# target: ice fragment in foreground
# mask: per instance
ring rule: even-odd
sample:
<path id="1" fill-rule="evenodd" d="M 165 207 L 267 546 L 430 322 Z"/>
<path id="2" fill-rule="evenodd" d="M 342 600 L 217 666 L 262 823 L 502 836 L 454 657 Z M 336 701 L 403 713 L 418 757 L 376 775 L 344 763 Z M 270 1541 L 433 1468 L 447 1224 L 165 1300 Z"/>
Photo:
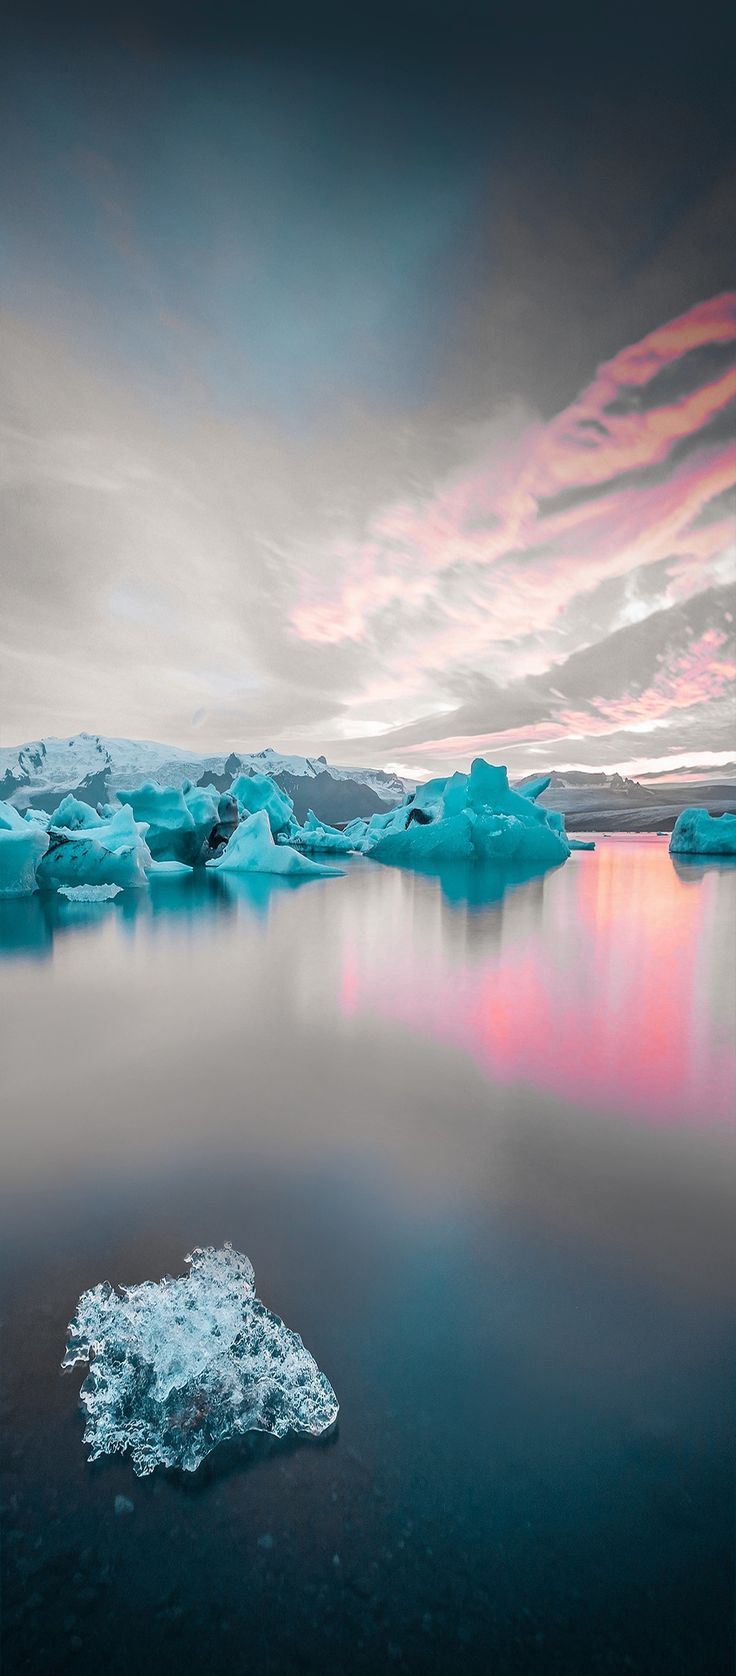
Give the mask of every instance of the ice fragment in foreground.
<path id="1" fill-rule="evenodd" d="M 318 1436 L 334 1422 L 339 1406 L 331 1386 L 299 1338 L 256 1298 L 254 1273 L 250 1260 L 227 1245 L 223 1249 L 197 1248 L 185 1259 L 192 1267 L 188 1275 L 116 1289 L 105 1282 L 82 1294 L 70 1326 L 63 1368 L 85 1361 L 91 1368 L 80 1390 L 87 1417 L 83 1440 L 91 1445 L 89 1459 L 130 1449 L 135 1473 L 145 1476 L 159 1464 L 194 1471 L 220 1441 L 255 1430 L 283 1437 L 289 1432 Z"/>

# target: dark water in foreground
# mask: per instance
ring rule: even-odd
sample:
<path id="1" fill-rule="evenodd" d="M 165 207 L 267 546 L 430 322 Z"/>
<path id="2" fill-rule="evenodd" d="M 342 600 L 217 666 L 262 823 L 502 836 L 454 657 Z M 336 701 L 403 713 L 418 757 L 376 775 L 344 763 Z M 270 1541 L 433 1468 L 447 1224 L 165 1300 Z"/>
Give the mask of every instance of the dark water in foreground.
<path id="1" fill-rule="evenodd" d="M 7 1672 L 369 1672 L 717 1675 L 732 1671 L 731 1230 L 735 870 L 720 865 L 676 869 L 658 840 L 605 841 L 552 874 L 510 885 L 489 873 L 433 879 L 355 862 L 346 878 L 296 886 L 260 879 L 159 883 L 143 898 L 83 909 L 50 898 L 0 904 L 0 1059 L 5 1130 L 1 1215 L 5 1326 L 3 1531 L 5 1662 Z M 261 1298 L 302 1334 L 342 1402 L 337 1433 L 318 1444 L 225 1446 L 192 1478 L 160 1474 L 136 1481 L 126 1460 L 86 1464 L 77 1399 L 80 1372 L 60 1375 L 66 1325 L 81 1290 L 102 1279 L 130 1282 L 180 1271 L 187 1249 L 229 1238 L 253 1259 Z M 131 1497 L 135 1511 L 116 1517 L 115 1496 Z"/>

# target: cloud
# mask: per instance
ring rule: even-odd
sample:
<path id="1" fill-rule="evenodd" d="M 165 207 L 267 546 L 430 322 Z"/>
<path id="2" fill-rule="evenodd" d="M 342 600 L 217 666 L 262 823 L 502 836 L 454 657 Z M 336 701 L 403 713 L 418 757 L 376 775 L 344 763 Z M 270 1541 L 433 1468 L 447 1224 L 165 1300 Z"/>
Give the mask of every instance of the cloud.
<path id="1" fill-rule="evenodd" d="M 443 732 L 415 705 L 413 722 L 391 734 L 391 750 L 440 753 L 448 760 L 479 750 L 555 741 L 565 730 L 595 740 L 605 733 L 666 725 L 675 710 L 706 712 L 727 691 L 736 672 L 719 625 L 709 620 L 717 595 L 711 589 L 734 575 L 733 485 L 736 478 L 736 295 L 725 294 L 698 305 L 610 359 L 576 400 L 545 424 L 531 424 L 505 451 L 477 460 L 422 500 L 399 500 L 374 514 L 363 540 L 333 556 L 334 590 L 306 591 L 291 613 L 295 636 L 330 650 L 349 643 L 384 660 L 400 660 L 407 691 L 441 693 L 447 701 Z M 652 669 L 647 649 L 663 637 L 662 667 Z"/>
<path id="2" fill-rule="evenodd" d="M 444 579 L 460 565 L 474 567 L 482 590 L 487 642 L 512 638 L 522 631 L 532 602 L 550 621 L 581 588 L 581 561 L 586 563 L 585 586 L 657 561 L 667 553 L 708 561 L 726 537 L 723 525 L 707 526 L 697 521 L 705 505 L 724 491 L 736 473 L 736 440 L 708 444 L 707 427 L 736 398 L 736 294 L 723 295 L 697 306 L 605 363 L 586 392 L 548 424 L 535 426 L 520 442 L 499 485 L 492 460 L 468 470 L 423 502 L 399 501 L 374 515 L 364 540 L 353 550 L 335 554 L 334 574 L 340 579 L 331 595 L 303 599 L 290 613 L 295 633 L 303 639 L 328 645 L 367 637 L 373 619 L 391 605 L 399 609 L 442 597 Z M 672 375 L 684 358 L 707 345 L 733 348 L 733 366 L 680 395 Z M 646 395 L 665 370 L 669 376 L 665 402 L 631 406 L 632 391 Z M 695 457 L 652 481 L 652 467 L 665 467 L 675 445 L 686 440 Z M 462 655 L 462 632 L 446 641 Z M 468 621 L 468 650 L 479 650 Z"/>
<path id="3" fill-rule="evenodd" d="M 448 764 L 481 752 L 522 763 L 521 746 L 545 747 L 553 761 L 559 747 L 569 755 L 569 739 L 589 741 L 595 754 L 628 751 L 638 735 L 669 729 L 685 740 L 732 725 L 731 693 L 736 673 L 734 634 L 736 596 L 730 587 L 709 589 L 627 625 L 551 666 L 546 672 L 502 684 L 476 671 L 456 678 L 456 697 L 463 697 L 444 720 L 443 732 L 437 733 L 436 717 L 424 716 L 386 738 L 372 740 L 373 747 L 410 760 L 415 756 Z"/>
<path id="4" fill-rule="evenodd" d="M 733 571 L 733 454 L 723 359 L 702 359 L 707 346 L 736 350 L 736 304 L 717 297 L 606 362 L 583 395 L 544 425 L 517 401 L 460 434 L 470 461 L 425 495 L 375 497 L 363 539 L 351 534 L 371 490 L 390 478 L 391 437 L 380 420 L 345 437 L 286 435 L 259 416 L 183 412 L 177 431 L 138 393 L 85 367 L 54 340 L 11 319 L 5 358 L 8 382 L 3 600 L 4 709 L 8 740 L 78 727 L 161 736 L 183 744 L 324 749 L 341 759 L 450 767 L 481 749 L 507 758 L 518 771 L 538 760 L 588 750 L 592 761 L 639 756 L 646 731 L 656 737 L 656 753 L 725 746 L 732 657 L 725 585 Z M 376 470 L 349 496 L 364 455 L 373 449 Z M 652 383 L 667 372 L 666 401 L 650 403 Z M 393 480 L 413 475 L 394 446 Z M 621 414 L 607 413 L 616 391 L 629 392 Z M 685 364 L 685 390 L 678 396 L 677 373 Z"/>

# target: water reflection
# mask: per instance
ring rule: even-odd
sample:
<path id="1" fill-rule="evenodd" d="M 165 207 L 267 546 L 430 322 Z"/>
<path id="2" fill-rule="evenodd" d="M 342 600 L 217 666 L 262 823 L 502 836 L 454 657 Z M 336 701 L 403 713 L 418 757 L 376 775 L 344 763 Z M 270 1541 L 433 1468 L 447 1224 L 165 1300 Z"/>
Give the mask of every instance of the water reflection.
<path id="1" fill-rule="evenodd" d="M 471 860 L 440 865 L 418 864 L 400 874 L 405 878 L 416 877 L 435 881 L 446 901 L 458 909 L 472 912 L 495 906 L 501 906 L 510 893 L 534 881 L 541 881 L 559 871 L 559 867 L 551 868 L 534 864 L 479 864 Z"/>
<path id="2" fill-rule="evenodd" d="M 683 855 L 671 855 L 670 859 L 677 875 L 684 883 L 695 883 L 701 881 L 712 871 L 726 873 L 736 871 L 736 856 Z"/>
<path id="3" fill-rule="evenodd" d="M 0 949 L 7 958 L 63 959 L 63 980 L 91 990 L 90 1008 L 98 1006 L 102 968 L 120 972 L 116 981 L 141 1033 L 159 1032 L 158 1044 L 182 1031 L 200 1034 L 205 1050 L 213 1027 L 208 1012 L 216 997 L 221 1029 L 245 1009 L 265 1040 L 296 1030 L 336 1040 L 384 1026 L 463 1052 L 493 1083 L 540 1090 L 584 1108 L 663 1124 L 723 1123 L 733 1115 L 735 1085 L 731 1010 L 736 974 L 729 930 L 736 871 L 729 861 L 675 863 L 660 840 L 602 841 L 594 853 L 580 852 L 560 869 L 541 871 L 458 865 L 433 871 L 386 868 L 355 858 L 343 879 L 300 882 L 262 875 L 200 875 L 157 881 L 145 892 L 124 892 L 111 903 L 82 905 L 49 892 L 0 904 Z M 36 1008 L 17 967 L 5 1004 L 6 1019 Z M 196 961 L 181 963 L 176 947 L 197 940 Z M 46 1030 L 59 1031 L 64 1009 L 58 997 Z M 129 994 L 124 949 L 132 950 L 135 989 Z"/>
<path id="4" fill-rule="evenodd" d="M 583 1106 L 669 1124 L 706 1124 L 733 1120 L 736 1085 L 731 1037 L 734 964 L 725 894 L 736 881 L 732 868 L 685 869 L 684 884 L 701 883 L 700 892 L 686 889 L 661 844 L 604 842 L 593 855 L 579 854 L 563 869 L 528 882 L 516 895 L 498 879 L 480 881 L 485 902 L 448 890 L 442 880 L 444 898 L 452 905 L 445 915 L 438 896 L 428 910 L 425 881 L 405 883 L 412 933 L 388 962 L 375 943 L 346 947 L 340 1001 L 348 1017 L 371 1012 L 468 1053 L 495 1081 L 534 1086 Z M 474 913 L 479 907 L 500 907 L 496 915 Z"/>
<path id="5" fill-rule="evenodd" d="M 653 1676 L 725 1669 L 718 1626 L 730 1584 L 730 1272 L 732 1147 L 720 1123 L 735 1088 L 731 1038 L 733 870 L 708 868 L 683 880 L 661 843 L 604 842 L 555 871 L 531 878 L 455 869 L 437 876 L 352 862 L 344 878 L 298 884 L 255 877 L 170 880 L 87 912 L 49 896 L 0 905 L 0 935 L 24 957 L 0 966 L 0 1052 L 4 1125 L 0 1210 L 6 1351 L 8 1668 L 48 1676 L 83 1662 L 117 1676 L 191 1667 L 218 1676 L 245 1668 L 379 1671 L 564 1671 L 566 1676 L 635 1668 Z M 77 1382 L 59 1374 L 66 1325 L 81 1291 L 103 1279 L 134 1281 L 181 1270 L 185 1250 L 227 1238 L 252 1256 L 267 1305 L 298 1328 L 341 1399 L 340 1430 L 313 1445 L 279 1446 L 260 1440 L 217 1452 L 191 1482 L 163 1474 L 136 1482 L 122 1457 L 88 1467 L 81 1437 Z M 116 1493 L 135 1500 L 134 1516 L 115 1517 Z"/>
<path id="6" fill-rule="evenodd" d="M 275 899 L 290 895 L 315 882 L 284 879 L 266 875 L 239 875 L 201 872 L 187 876 L 152 879 L 147 890 L 127 890 L 109 901 L 86 903 L 70 900 L 56 892 L 42 891 L 23 898 L 0 900 L 0 958 L 51 958 L 55 940 L 68 934 L 101 934 L 112 923 L 125 934 L 142 933 L 146 927 L 167 925 L 172 928 L 196 925 L 201 929 L 236 916 L 239 911 L 266 922 Z"/>

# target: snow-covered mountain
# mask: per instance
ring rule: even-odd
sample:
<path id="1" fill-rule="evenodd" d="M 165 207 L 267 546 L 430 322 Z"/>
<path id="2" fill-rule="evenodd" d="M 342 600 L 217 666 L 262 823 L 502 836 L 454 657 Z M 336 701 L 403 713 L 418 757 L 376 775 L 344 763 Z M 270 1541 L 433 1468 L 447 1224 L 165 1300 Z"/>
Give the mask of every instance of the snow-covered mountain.
<path id="1" fill-rule="evenodd" d="M 0 800 L 11 801 L 21 810 L 31 805 L 52 811 L 69 791 L 93 805 L 113 799 L 118 789 L 135 787 L 148 778 L 159 784 L 179 785 L 184 778 L 227 790 L 234 776 L 242 771 L 268 774 L 292 797 L 297 818 L 302 822 L 311 807 L 321 820 L 338 823 L 381 811 L 401 801 L 407 788 L 398 776 L 379 770 L 335 766 L 322 757 L 286 755 L 269 748 L 254 753 L 238 752 L 202 755 L 164 744 L 82 733 L 66 738 L 49 737 L 16 747 L 0 748 Z M 601 771 L 553 771 L 548 791 L 540 799 L 544 806 L 564 812 L 569 831 L 635 831 L 670 830 L 682 808 L 699 804 L 713 814 L 736 811 L 736 785 L 727 781 L 663 781 L 645 784 Z"/>
<path id="2" fill-rule="evenodd" d="M 329 765 L 324 755 L 316 758 L 281 754 L 269 748 L 255 753 L 237 752 L 201 755 L 168 745 L 82 733 L 66 738 L 49 737 L 16 747 L 0 748 L 0 799 L 13 802 L 21 810 L 29 805 L 52 810 L 69 791 L 93 805 L 111 799 L 119 789 L 133 787 L 148 779 L 160 784 L 179 785 L 184 778 L 226 789 L 238 772 L 266 773 L 277 781 L 293 797 L 297 818 L 302 820 L 311 806 L 322 820 L 338 821 L 371 814 L 401 801 L 405 788 L 397 776 L 382 771 Z"/>

